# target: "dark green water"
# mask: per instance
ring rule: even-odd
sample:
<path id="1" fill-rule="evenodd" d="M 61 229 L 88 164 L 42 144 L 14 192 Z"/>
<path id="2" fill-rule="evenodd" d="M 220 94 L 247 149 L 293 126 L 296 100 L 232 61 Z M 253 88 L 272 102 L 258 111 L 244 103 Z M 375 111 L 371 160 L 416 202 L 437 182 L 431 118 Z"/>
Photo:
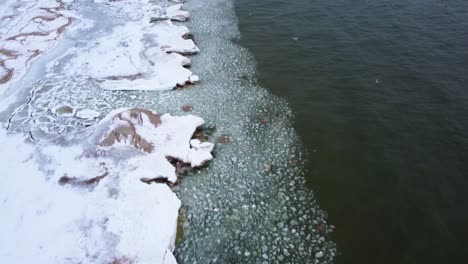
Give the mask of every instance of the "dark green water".
<path id="1" fill-rule="evenodd" d="M 333 235 L 340 253 L 337 263 L 468 263 L 468 119 L 468 1 L 450 0 L 392 0 L 370 1 L 332 0 L 326 1 L 304 0 L 289 1 L 283 0 L 235 0 L 240 29 L 243 36 L 241 44 L 249 48 L 255 56 L 260 83 L 276 95 L 286 98 L 296 115 L 295 125 L 309 153 L 308 184 L 315 191 L 321 205 L 329 213 L 329 222 L 337 227 Z"/>

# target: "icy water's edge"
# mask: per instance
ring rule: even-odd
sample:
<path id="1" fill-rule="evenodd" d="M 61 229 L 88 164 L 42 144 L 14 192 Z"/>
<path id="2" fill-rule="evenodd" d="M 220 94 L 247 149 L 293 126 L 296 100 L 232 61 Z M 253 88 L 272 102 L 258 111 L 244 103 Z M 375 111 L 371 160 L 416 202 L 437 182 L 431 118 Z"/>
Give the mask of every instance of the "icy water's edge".
<path id="1" fill-rule="evenodd" d="M 195 37 L 196 42 L 202 53 L 192 58 L 193 68 L 203 79 L 196 89 L 186 91 L 191 104 L 200 95 L 211 107 L 203 103 L 193 103 L 195 112 L 216 126 L 215 136 L 226 134 L 232 139 L 230 144 L 218 144 L 213 164 L 205 171 L 200 172 L 201 176 L 184 178 L 178 194 L 187 210 L 187 237 L 175 252 L 181 262 L 190 263 L 194 255 L 199 262 L 245 262 L 324 263 L 333 262 L 336 251 L 334 244 L 328 241 L 327 235 L 331 230 L 326 223 L 326 213 L 320 210 L 312 194 L 305 185 L 303 148 L 292 126 L 294 116 L 284 100 L 272 95 L 257 84 L 254 59 L 248 50 L 236 44 L 240 37 L 232 1 L 190 1 L 186 6 L 193 16 L 188 25 Z M 223 113 L 213 115 L 208 108 L 218 109 Z"/>
<path id="2" fill-rule="evenodd" d="M 336 253 L 334 245 L 326 239 L 330 230 L 326 223 L 326 213 L 320 210 L 312 194 L 305 186 L 302 148 L 292 125 L 293 116 L 285 101 L 272 95 L 256 84 L 254 62 L 249 52 L 235 44 L 239 34 L 232 4 L 230 0 L 216 0 L 204 1 L 192 0 L 184 7 L 192 12 L 192 18 L 188 25 L 195 37 L 195 41 L 201 50 L 200 54 L 192 57 L 192 70 L 201 77 L 201 84 L 164 93 L 143 91 L 124 92 L 99 90 L 98 84 L 88 78 L 72 78 L 65 81 L 58 78 L 50 78 L 37 82 L 31 89 L 41 94 L 29 93 L 28 110 L 12 118 L 12 130 L 26 132 L 36 129 L 60 134 L 62 139 L 79 137 L 81 129 L 90 130 L 106 114 L 115 108 L 144 107 L 159 113 L 170 113 L 174 115 L 187 115 L 182 108 L 186 105 L 192 106 L 192 114 L 202 117 L 206 122 L 205 128 L 213 133 L 207 135 L 212 142 L 221 137 L 227 139 L 217 145 L 215 159 L 208 167 L 182 179 L 182 184 L 173 188 L 183 203 L 185 220 L 183 224 L 185 236 L 176 249 L 176 256 L 181 263 L 241 262 L 296 263 L 331 263 Z M 59 103 L 63 104 L 65 97 L 69 104 L 101 112 L 101 117 L 88 123 L 79 121 L 73 116 L 62 116 L 51 121 L 47 119 L 51 114 L 47 108 Z M 96 33 L 105 34 L 108 25 L 104 23 Z M 36 63 L 38 70 L 42 66 Z M 87 10 L 92 14 L 95 10 Z"/>

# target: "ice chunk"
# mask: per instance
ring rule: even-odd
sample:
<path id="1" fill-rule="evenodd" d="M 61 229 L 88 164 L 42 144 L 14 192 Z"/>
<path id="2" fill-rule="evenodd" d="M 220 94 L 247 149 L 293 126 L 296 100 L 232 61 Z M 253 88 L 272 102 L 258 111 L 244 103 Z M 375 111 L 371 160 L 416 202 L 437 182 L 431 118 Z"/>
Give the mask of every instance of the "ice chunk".
<path id="1" fill-rule="evenodd" d="M 177 4 L 175 5 L 169 6 L 166 10 L 166 14 L 169 19 L 179 21 L 186 21 L 189 17 L 190 16 L 189 12 L 182 10 L 181 11 L 183 4 Z"/>
<path id="2" fill-rule="evenodd" d="M 100 113 L 96 111 L 89 109 L 85 109 L 78 111 L 76 114 L 77 117 L 83 119 L 91 119 L 96 118 L 100 116 Z"/>
<path id="3" fill-rule="evenodd" d="M 195 75 L 191 75 L 189 78 L 189 82 L 191 83 L 195 83 L 199 82 L 199 76 L 194 74 Z"/>
<path id="4" fill-rule="evenodd" d="M 179 21 L 181 22 L 186 21 L 190 17 L 190 13 L 186 11 L 182 10 L 182 8 L 183 4 L 176 4 L 170 6 L 166 8 L 165 13 L 158 16 L 153 16 L 151 21 L 170 20 Z"/>

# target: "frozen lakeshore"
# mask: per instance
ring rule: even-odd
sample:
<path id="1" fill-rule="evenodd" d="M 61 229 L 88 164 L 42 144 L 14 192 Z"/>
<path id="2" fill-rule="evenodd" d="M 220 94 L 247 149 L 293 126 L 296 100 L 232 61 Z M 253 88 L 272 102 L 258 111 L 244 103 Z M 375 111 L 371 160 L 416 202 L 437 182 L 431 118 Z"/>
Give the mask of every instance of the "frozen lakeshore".
<path id="1" fill-rule="evenodd" d="M 30 263 L 32 259 L 40 263 L 171 263 L 227 263 L 330 263 L 336 253 L 334 245 L 325 238 L 329 231 L 324 214 L 317 206 L 312 194 L 304 186 L 301 146 L 291 125 L 292 115 L 285 102 L 271 95 L 255 83 L 255 71 L 250 54 L 231 41 L 239 37 L 231 0 L 191 1 L 182 7 L 190 11 L 192 18 L 182 24 L 176 21 L 187 20 L 188 13 L 164 1 L 69 1 L 63 11 L 75 20 L 49 53 L 37 58 L 28 71 L 17 71 L 25 76 L 4 92 L 1 118 L 8 131 L 1 134 L 2 148 L 0 155 L 2 164 L 12 164 L 1 179 L 0 205 L 2 233 L 9 232 L 0 241 L 0 262 Z M 218 142 L 214 154 L 215 158 L 206 167 L 183 174 L 179 169 L 179 164 L 169 163 L 168 156 L 195 167 L 207 164 L 214 146 L 210 142 Z M 191 139 L 199 126 L 204 130 L 199 141 Z M 130 109 L 135 107 L 149 109 L 135 114 Z M 116 135 L 121 140 L 107 140 L 109 135 Z M 176 247 L 177 218 L 180 222 Z M 166 182 L 177 182 L 171 189 Z M 188 175 L 179 182 L 177 176 Z M 125 129 L 117 130 L 123 121 Z M 186 88 L 169 91 L 182 85 Z"/>

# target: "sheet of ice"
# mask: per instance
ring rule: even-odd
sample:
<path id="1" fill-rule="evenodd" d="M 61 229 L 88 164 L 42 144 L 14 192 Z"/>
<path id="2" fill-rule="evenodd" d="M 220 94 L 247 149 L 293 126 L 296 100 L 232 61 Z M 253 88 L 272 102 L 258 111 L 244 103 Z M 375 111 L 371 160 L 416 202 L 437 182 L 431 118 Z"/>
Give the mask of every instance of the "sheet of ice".
<path id="1" fill-rule="evenodd" d="M 140 179 L 144 177 L 166 177 L 176 182 L 175 168 L 165 157 L 173 157 L 196 166 L 212 158 L 213 143 L 190 140 L 196 128 L 203 124 L 203 119 L 192 115 L 179 117 L 166 114 L 161 116 L 145 109 L 131 110 L 116 110 L 103 119 L 90 140 L 91 144 L 86 143 L 67 147 L 55 145 L 32 145 L 26 142 L 26 136 L 8 134 L 0 129 L 0 159 L 5 166 L 0 176 L 0 234 L 0 263 L 176 263 L 173 254 L 180 201 L 166 184 L 145 184 Z M 98 147 L 95 140 L 105 138 L 117 128 L 127 124 L 133 125 L 136 133 L 155 147 L 149 153 L 130 150 L 126 140 L 107 147 Z"/>
<path id="2" fill-rule="evenodd" d="M 4 93 L 7 88 L 15 81 L 21 78 L 34 60 L 39 56 L 47 52 L 56 46 L 57 42 L 62 34 L 72 23 L 73 19 L 70 13 L 66 11 L 64 3 L 58 0 L 21 0 L 19 1 L 5 1 L 0 7 L 0 39 L 0 94 Z"/>

